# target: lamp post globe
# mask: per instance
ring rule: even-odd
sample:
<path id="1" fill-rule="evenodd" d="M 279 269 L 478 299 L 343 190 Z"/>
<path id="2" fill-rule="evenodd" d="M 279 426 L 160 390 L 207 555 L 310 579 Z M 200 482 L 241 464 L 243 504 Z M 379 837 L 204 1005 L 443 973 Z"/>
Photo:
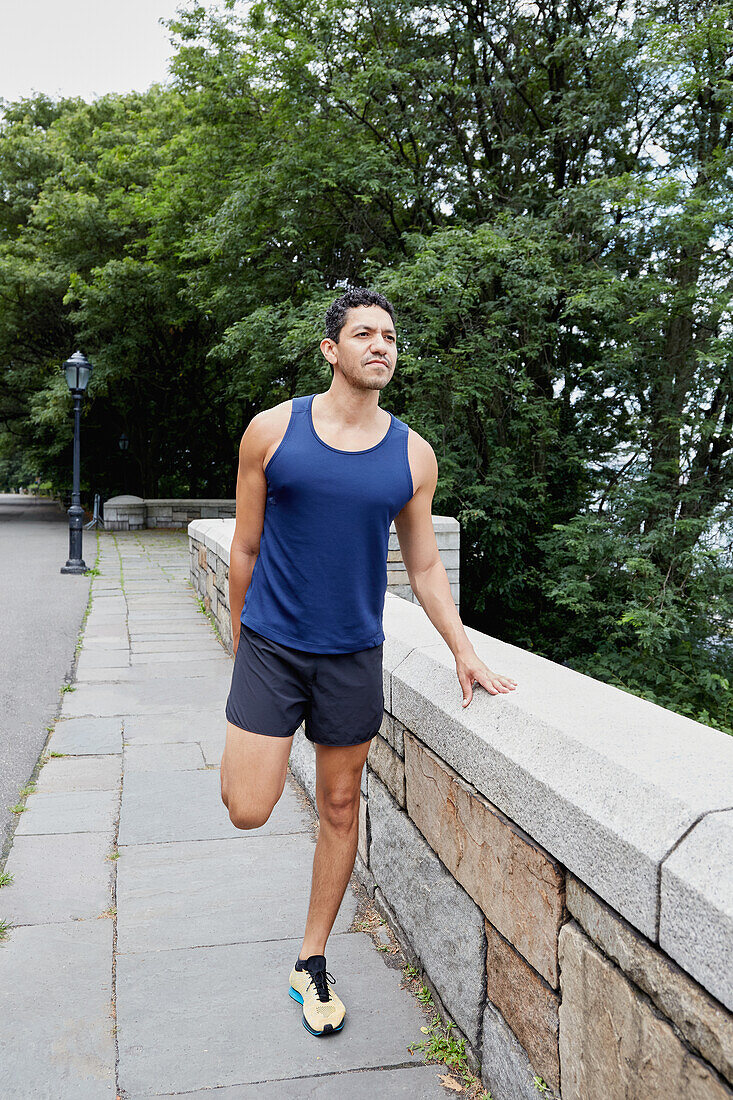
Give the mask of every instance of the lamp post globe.
<path id="1" fill-rule="evenodd" d="M 93 369 L 92 365 L 80 351 L 76 351 L 62 366 L 73 399 L 74 407 L 73 475 L 72 504 L 68 510 L 69 518 L 69 557 L 65 566 L 61 566 L 60 573 L 82 574 L 87 568 L 82 556 L 83 510 L 80 503 L 80 421 L 81 401 Z"/>

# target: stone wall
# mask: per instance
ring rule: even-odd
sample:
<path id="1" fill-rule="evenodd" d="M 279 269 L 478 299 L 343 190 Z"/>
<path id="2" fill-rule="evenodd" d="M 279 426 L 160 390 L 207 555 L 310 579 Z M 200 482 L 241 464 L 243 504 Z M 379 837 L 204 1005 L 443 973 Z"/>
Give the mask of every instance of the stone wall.
<path id="1" fill-rule="evenodd" d="M 476 686 L 472 703 L 464 709 L 453 656 L 418 604 L 387 594 L 385 602 L 384 686 L 385 710 L 381 733 L 373 739 L 362 781 L 357 872 L 445 1014 L 466 1038 L 470 1062 L 496 1100 L 535 1100 L 540 1094 L 570 1100 L 732 1100 L 733 1091 L 733 738 L 475 630 L 466 630 L 482 661 L 519 681 L 516 692 L 494 696 Z M 191 524 L 192 578 L 224 626 L 229 614 L 221 532 Z M 315 803 L 315 753 L 300 726 L 292 745 L 290 768 Z M 551 1092 L 538 1092 L 540 1076 Z"/>
<path id="2" fill-rule="evenodd" d="M 103 519 L 107 530 L 137 530 L 145 528 L 184 528 L 195 519 L 233 517 L 236 511 L 236 501 L 224 499 L 189 499 L 185 498 L 157 499 L 146 499 L 131 495 L 125 495 L 108 499 L 103 506 Z"/>
<path id="3" fill-rule="evenodd" d="M 221 633 L 231 651 L 232 643 L 228 591 L 229 552 L 235 526 L 235 519 L 221 521 L 211 520 L 190 523 L 188 527 L 191 560 L 190 569 L 192 584 L 216 619 Z M 445 568 L 456 607 L 460 608 L 460 586 L 459 573 L 460 531 L 458 522 L 453 517 L 433 516 L 433 525 L 441 559 Z M 388 593 L 420 605 L 410 587 L 395 528 L 393 523 L 390 529 L 388 549 Z"/>

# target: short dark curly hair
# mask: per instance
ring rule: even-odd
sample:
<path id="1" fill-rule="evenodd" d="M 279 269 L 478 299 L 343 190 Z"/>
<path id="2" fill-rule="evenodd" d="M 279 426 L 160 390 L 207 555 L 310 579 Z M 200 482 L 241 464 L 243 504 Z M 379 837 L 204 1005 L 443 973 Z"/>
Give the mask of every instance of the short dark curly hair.
<path id="1" fill-rule="evenodd" d="M 340 333 L 345 323 L 348 310 L 355 307 L 376 305 L 386 311 L 395 323 L 395 315 L 393 307 L 386 297 L 380 293 L 363 287 L 350 288 L 340 297 L 332 303 L 325 315 L 325 325 L 326 337 L 338 343 Z"/>

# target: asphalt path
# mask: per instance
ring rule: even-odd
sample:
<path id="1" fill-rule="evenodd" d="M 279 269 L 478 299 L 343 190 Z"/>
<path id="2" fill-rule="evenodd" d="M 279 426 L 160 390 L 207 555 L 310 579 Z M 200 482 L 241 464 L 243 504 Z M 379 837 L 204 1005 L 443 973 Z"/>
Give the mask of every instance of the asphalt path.
<path id="1" fill-rule="evenodd" d="M 0 696 L 0 861 L 6 857 L 17 818 L 8 808 L 17 803 L 19 790 L 28 782 L 61 705 L 60 689 L 72 671 L 76 643 L 89 595 L 91 576 L 60 574 L 69 552 L 68 513 L 51 499 L 16 494 L 0 494 Z M 93 566 L 96 556 L 96 536 L 93 530 L 83 532 L 83 553 L 87 566 Z"/>

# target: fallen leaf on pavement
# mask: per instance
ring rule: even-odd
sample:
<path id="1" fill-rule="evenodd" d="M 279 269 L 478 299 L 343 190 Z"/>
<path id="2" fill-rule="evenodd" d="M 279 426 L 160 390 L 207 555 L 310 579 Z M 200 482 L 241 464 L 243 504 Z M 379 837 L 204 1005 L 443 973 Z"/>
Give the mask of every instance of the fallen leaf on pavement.
<path id="1" fill-rule="evenodd" d="M 455 1079 L 447 1075 L 442 1075 L 438 1074 L 438 1079 L 448 1088 L 459 1093 L 463 1091 L 463 1086 Z"/>

